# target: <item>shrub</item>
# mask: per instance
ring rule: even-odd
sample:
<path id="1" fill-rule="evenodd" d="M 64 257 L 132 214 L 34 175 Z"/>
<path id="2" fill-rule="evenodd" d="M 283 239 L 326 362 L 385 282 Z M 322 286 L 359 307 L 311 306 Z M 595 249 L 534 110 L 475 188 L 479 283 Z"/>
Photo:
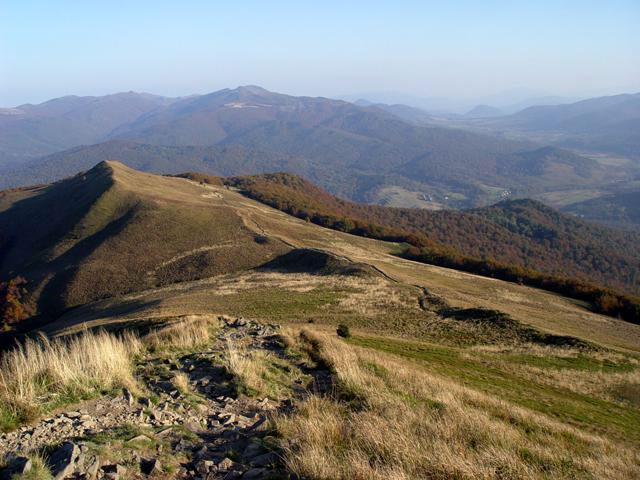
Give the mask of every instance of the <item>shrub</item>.
<path id="1" fill-rule="evenodd" d="M 351 335 L 350 330 L 348 326 L 344 324 L 340 324 L 337 328 L 336 332 L 338 336 L 342 337 L 343 338 L 349 338 Z"/>
<path id="2" fill-rule="evenodd" d="M 25 279 L 21 277 L 17 277 L 6 282 L 0 282 L 0 330 L 5 331 L 10 331 L 13 325 L 29 317 L 32 313 L 27 301 L 27 289 L 23 286 L 27 283 Z"/>

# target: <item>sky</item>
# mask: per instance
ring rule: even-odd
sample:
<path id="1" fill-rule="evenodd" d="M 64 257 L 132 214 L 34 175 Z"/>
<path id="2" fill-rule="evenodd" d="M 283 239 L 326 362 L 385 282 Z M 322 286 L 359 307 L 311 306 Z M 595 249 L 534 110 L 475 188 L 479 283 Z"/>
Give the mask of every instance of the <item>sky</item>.
<path id="1" fill-rule="evenodd" d="M 550 95 L 581 97 L 640 91 L 640 0 L 557 0 L 359 1 L 286 1 L 196 1 L 0 0 L 0 106 L 10 107 L 66 95 L 95 95 L 134 90 L 170 96 L 181 96 L 252 84 L 283 93 L 335 97 L 394 92 L 410 98 L 484 99 Z"/>

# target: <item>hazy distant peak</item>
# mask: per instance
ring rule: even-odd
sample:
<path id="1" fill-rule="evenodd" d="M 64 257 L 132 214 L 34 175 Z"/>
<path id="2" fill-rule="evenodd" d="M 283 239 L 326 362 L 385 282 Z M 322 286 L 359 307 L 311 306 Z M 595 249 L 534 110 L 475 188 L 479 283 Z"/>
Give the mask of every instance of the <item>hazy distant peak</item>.
<path id="1" fill-rule="evenodd" d="M 253 85 L 248 85 L 244 86 L 238 86 L 235 90 L 240 93 L 249 93 L 255 95 L 270 95 L 274 93 L 272 92 L 271 92 L 259 86 Z"/>
<path id="2" fill-rule="evenodd" d="M 500 116 L 504 113 L 499 109 L 495 107 L 489 105 L 481 104 L 475 107 L 468 112 L 464 115 L 468 117 L 479 118 L 487 118 L 491 117 Z"/>

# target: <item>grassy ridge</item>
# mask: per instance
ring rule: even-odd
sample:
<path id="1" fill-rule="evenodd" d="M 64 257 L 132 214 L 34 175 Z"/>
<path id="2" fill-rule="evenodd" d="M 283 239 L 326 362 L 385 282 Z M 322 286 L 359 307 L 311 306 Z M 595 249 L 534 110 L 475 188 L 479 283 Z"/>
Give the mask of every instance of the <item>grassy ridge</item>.
<path id="1" fill-rule="evenodd" d="M 288 251 L 288 247 L 276 241 L 265 241 L 245 226 L 239 214 L 231 208 L 204 198 L 202 188 L 176 179 L 142 174 L 115 162 L 103 162 L 87 172 L 40 189 L 25 199 L 9 194 L 14 200 L 0 210 L 0 280 L 21 275 L 29 281 L 28 288 L 43 320 L 53 318 L 69 308 L 92 301 L 156 287 L 254 267 Z"/>
<path id="2" fill-rule="evenodd" d="M 356 204 L 338 199 L 298 177 L 286 173 L 227 179 L 227 183 L 238 188 L 248 196 L 293 215 L 322 226 L 362 236 L 391 241 L 406 242 L 411 246 L 402 254 L 410 259 L 521 283 L 545 289 L 590 302 L 597 312 L 619 317 L 634 323 L 640 323 L 640 300 L 633 295 L 638 293 L 640 273 L 640 237 L 635 234 L 612 231 L 566 217 L 536 202 L 526 200 L 507 203 L 468 212 L 433 212 L 417 209 L 402 209 Z"/>

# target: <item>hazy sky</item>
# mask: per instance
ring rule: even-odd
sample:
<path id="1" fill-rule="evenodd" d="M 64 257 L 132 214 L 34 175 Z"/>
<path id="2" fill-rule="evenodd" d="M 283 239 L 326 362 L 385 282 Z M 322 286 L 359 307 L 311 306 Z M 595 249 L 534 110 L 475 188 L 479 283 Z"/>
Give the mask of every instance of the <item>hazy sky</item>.
<path id="1" fill-rule="evenodd" d="M 365 92 L 401 92 L 424 97 L 481 97 L 512 91 L 575 96 L 607 94 L 640 89 L 640 0 L 580 0 L 374 1 L 277 1 L 194 1 L 0 0 L 0 106 L 12 106 L 69 94 L 94 95 L 128 90 L 145 91 L 172 96 L 206 92 L 251 83 L 284 93 L 332 96 Z"/>

